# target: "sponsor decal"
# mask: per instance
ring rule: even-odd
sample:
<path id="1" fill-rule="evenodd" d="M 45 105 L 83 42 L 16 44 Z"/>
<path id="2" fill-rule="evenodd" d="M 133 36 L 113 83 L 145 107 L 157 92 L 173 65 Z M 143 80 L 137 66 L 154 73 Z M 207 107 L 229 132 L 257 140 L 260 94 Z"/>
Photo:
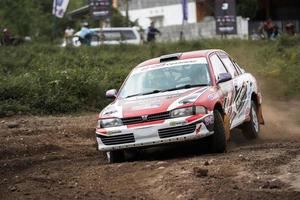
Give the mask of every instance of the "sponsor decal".
<path id="1" fill-rule="evenodd" d="M 205 125 L 207 126 L 213 124 L 214 124 L 214 117 L 213 116 L 209 116 L 205 118 L 204 119 Z"/>
<path id="2" fill-rule="evenodd" d="M 209 94 L 207 98 L 209 99 L 207 100 L 212 100 L 210 101 L 217 99 L 218 98 L 218 94 L 216 93 L 211 93 L 213 94 Z"/>
<path id="3" fill-rule="evenodd" d="M 152 70 L 160 68 L 171 67 L 179 65 L 188 64 L 194 63 L 207 64 L 207 62 L 206 58 L 194 58 L 196 59 L 180 60 L 171 62 L 161 63 L 150 65 L 134 69 L 133 74 L 136 73 L 138 73 L 144 71 Z"/>
<path id="4" fill-rule="evenodd" d="M 247 92 L 247 84 L 244 82 L 242 86 L 238 91 L 238 93 L 235 99 L 236 107 L 237 111 L 240 112 L 245 103 L 245 100 L 247 96 L 246 94 Z"/>
<path id="5" fill-rule="evenodd" d="M 173 126 L 180 126 L 185 125 L 188 123 L 184 121 L 172 121 L 168 123 L 170 124 L 168 125 Z"/>
<path id="6" fill-rule="evenodd" d="M 200 125 L 196 128 L 196 135 L 199 135 L 201 131 L 202 124 L 198 124 Z"/>

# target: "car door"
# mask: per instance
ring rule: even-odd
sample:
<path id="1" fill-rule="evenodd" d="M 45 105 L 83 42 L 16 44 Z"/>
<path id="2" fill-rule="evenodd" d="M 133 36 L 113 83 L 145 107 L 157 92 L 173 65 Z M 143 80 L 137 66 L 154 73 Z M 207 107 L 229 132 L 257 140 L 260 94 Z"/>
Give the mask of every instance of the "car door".
<path id="1" fill-rule="evenodd" d="M 234 115 L 233 111 L 234 101 L 234 93 L 233 80 L 231 80 L 221 83 L 218 84 L 218 87 L 221 93 L 224 98 L 223 107 L 224 111 L 228 117 L 230 122 L 230 126 L 231 128 L 231 123 L 233 119 Z M 229 73 L 229 72 L 223 63 L 220 59 L 218 55 L 214 53 L 210 57 L 211 64 L 213 69 L 216 82 L 217 82 L 221 73 Z"/>
<path id="2" fill-rule="evenodd" d="M 223 52 L 219 53 L 220 58 L 224 64 L 226 68 L 232 76 L 233 88 L 232 96 L 233 100 L 232 104 L 231 123 L 231 128 L 233 128 L 239 125 L 244 122 L 247 116 L 248 111 L 247 106 L 247 99 L 249 99 L 248 95 L 249 85 L 249 81 L 247 80 L 247 76 L 245 76 L 237 65 L 228 55 Z"/>

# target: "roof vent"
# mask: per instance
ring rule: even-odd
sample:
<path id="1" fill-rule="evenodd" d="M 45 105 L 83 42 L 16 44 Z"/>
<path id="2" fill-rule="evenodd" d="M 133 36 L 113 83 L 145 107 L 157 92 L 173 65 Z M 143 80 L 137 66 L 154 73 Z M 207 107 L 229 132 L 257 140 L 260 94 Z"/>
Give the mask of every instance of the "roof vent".
<path id="1" fill-rule="evenodd" d="M 174 54 L 164 55 L 160 57 L 160 62 L 162 63 L 163 62 L 167 62 L 176 60 L 180 60 L 179 59 L 182 54 L 183 53 L 176 53 Z"/>

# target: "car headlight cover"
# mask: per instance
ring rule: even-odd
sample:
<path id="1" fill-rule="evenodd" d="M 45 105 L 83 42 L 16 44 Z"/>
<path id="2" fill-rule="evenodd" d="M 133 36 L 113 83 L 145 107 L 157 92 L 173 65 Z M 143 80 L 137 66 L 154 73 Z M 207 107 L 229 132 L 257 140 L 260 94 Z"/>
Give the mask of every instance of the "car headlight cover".
<path id="1" fill-rule="evenodd" d="M 106 128 L 113 127 L 122 126 L 123 124 L 121 119 L 117 118 L 110 118 L 108 119 L 104 119 L 98 120 L 97 124 L 97 128 Z"/>
<path id="2" fill-rule="evenodd" d="M 176 109 L 172 111 L 171 112 L 171 117 L 174 118 L 188 116 L 198 114 L 207 114 L 207 109 L 203 106 L 190 106 L 192 107 L 188 107 Z"/>
<path id="3" fill-rule="evenodd" d="M 185 107 L 187 108 L 182 108 L 176 109 L 172 111 L 171 112 L 171 117 L 175 118 L 178 117 L 188 116 L 193 115 L 193 107 Z"/>

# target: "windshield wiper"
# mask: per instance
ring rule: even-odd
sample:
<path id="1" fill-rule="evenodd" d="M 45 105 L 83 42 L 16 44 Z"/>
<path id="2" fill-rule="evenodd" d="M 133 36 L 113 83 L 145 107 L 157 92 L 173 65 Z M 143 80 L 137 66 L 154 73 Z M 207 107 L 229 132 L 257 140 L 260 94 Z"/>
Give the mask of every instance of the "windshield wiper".
<path id="1" fill-rule="evenodd" d="M 127 96 L 126 98 L 134 97 L 135 96 L 139 96 L 153 94 L 163 92 L 163 90 L 155 90 L 145 93 L 139 93 Z"/>
<path id="2" fill-rule="evenodd" d="M 178 87 L 168 89 L 163 91 L 163 92 L 167 91 L 171 91 L 183 89 L 187 89 L 195 87 L 208 86 L 208 84 L 197 84 L 191 85 L 193 84 L 189 84 L 185 85 Z"/>

